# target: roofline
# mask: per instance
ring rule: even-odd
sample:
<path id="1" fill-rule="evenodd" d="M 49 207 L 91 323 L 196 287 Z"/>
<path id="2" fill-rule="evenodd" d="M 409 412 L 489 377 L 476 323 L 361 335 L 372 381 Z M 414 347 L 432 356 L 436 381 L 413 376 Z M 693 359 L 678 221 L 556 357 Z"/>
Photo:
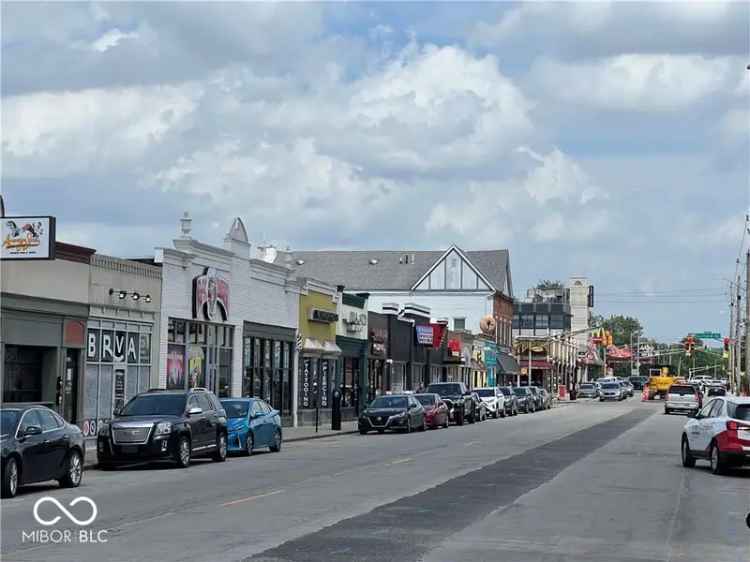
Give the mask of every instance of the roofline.
<path id="1" fill-rule="evenodd" d="M 411 291 L 416 291 L 418 286 L 425 280 L 438 265 L 442 261 L 450 254 L 450 252 L 455 250 L 477 275 L 487 286 L 491 291 L 498 291 L 494 284 L 488 281 L 486 277 L 482 274 L 463 251 L 455 244 L 451 244 L 451 245 L 410 288 Z"/>

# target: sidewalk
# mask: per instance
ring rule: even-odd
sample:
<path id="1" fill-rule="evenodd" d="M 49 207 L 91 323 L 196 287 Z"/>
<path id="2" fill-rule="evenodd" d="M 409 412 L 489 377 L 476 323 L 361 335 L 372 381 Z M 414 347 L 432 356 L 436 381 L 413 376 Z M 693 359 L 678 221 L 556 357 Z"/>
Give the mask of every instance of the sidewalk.
<path id="1" fill-rule="evenodd" d="M 283 427 L 283 442 L 287 443 L 308 440 L 325 438 L 356 433 L 358 432 L 357 421 L 352 421 L 348 422 L 342 422 L 342 428 L 339 432 L 331 429 L 329 424 L 319 426 L 317 434 L 314 426 L 294 427 Z M 84 468 L 95 468 L 98 462 L 95 439 L 86 441 L 86 456 L 84 464 Z"/>

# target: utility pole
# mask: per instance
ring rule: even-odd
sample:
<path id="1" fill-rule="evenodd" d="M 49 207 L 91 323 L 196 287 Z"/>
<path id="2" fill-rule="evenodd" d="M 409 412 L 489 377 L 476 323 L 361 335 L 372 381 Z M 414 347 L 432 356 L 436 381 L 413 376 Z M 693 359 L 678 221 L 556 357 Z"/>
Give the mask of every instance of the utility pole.
<path id="1" fill-rule="evenodd" d="M 749 379 L 750 377 L 750 248 L 746 254 L 746 301 L 745 324 L 745 372 Z M 742 389 L 741 384 L 737 392 L 741 392 Z"/>
<path id="2" fill-rule="evenodd" d="M 735 332 L 735 365 L 734 369 L 735 379 L 735 393 L 740 392 L 741 358 L 741 340 L 742 336 L 741 329 L 742 310 L 741 303 L 741 277 L 738 272 L 736 283 Z M 739 266 L 739 257 L 736 262 Z"/>
<path id="3" fill-rule="evenodd" d="M 734 333 L 735 325 L 735 303 L 734 282 L 729 282 L 730 304 L 730 314 L 729 337 L 730 341 L 729 350 L 729 356 L 727 360 L 727 374 L 730 390 L 730 392 L 734 392 L 734 384 L 735 380 L 734 375 L 734 351 L 735 331 Z"/>

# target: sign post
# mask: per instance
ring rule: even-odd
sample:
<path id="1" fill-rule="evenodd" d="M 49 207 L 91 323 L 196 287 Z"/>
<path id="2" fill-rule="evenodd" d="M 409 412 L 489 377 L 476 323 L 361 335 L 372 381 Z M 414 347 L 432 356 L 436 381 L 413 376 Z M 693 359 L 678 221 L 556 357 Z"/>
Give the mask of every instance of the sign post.
<path id="1" fill-rule="evenodd" d="M 695 337 L 702 340 L 708 340 L 706 339 L 717 340 L 721 340 L 721 334 L 717 332 L 701 332 L 695 334 Z"/>

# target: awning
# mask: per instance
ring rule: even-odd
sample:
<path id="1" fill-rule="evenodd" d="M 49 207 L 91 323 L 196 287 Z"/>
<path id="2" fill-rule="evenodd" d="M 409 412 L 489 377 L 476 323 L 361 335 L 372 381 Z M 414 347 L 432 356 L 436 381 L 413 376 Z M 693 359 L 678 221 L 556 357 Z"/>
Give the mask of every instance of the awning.
<path id="1" fill-rule="evenodd" d="M 512 356 L 506 353 L 502 352 L 497 353 L 498 374 L 514 375 L 518 374 L 520 371 L 518 363 Z"/>
<path id="2" fill-rule="evenodd" d="M 319 340 L 312 338 L 305 338 L 301 350 L 302 354 L 331 355 L 340 355 L 342 352 L 341 348 L 333 342 L 327 341 L 322 342 Z"/>

